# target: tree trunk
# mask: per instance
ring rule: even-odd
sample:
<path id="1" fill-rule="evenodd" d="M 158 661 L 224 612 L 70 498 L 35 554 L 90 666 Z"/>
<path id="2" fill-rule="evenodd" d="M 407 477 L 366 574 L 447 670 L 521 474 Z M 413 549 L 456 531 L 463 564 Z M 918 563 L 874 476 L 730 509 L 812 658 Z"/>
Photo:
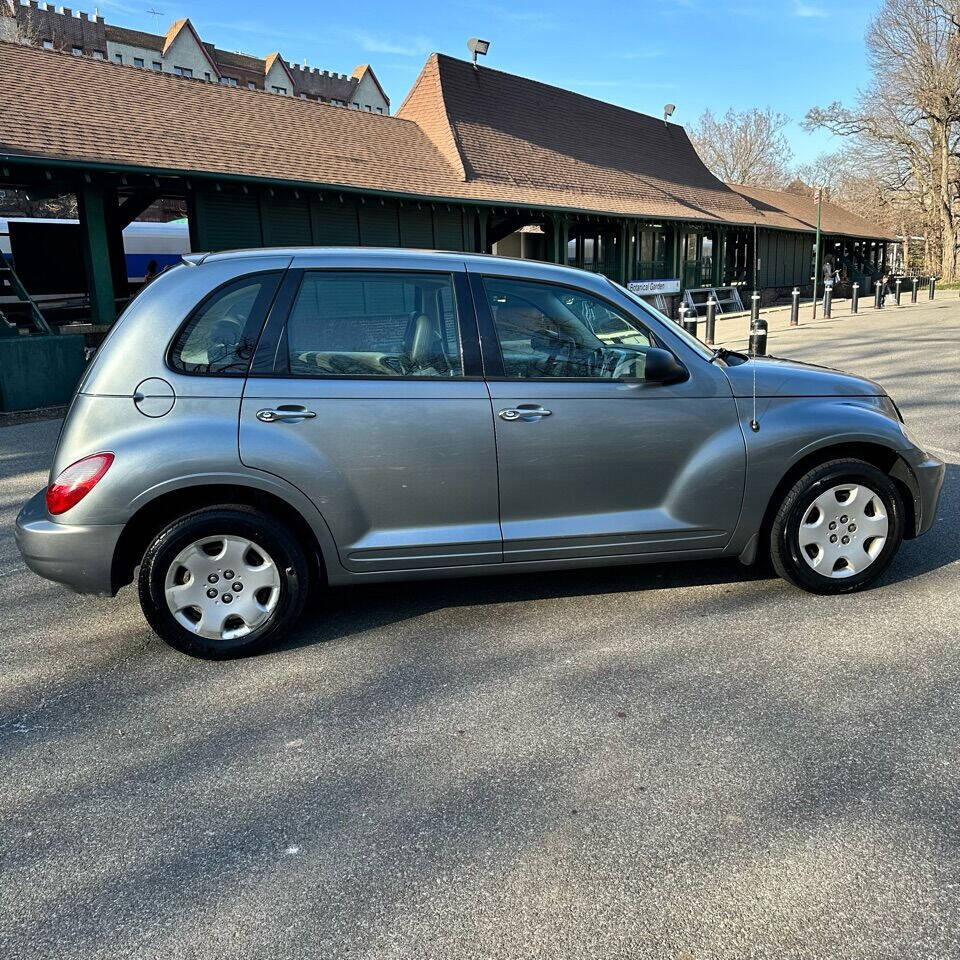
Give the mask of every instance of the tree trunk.
<path id="1" fill-rule="evenodd" d="M 943 283 L 951 283 L 955 280 L 956 266 L 956 226 L 954 221 L 950 172 L 949 127 L 940 130 L 940 174 L 939 195 L 940 219 L 942 230 L 942 240 L 940 277 Z"/>

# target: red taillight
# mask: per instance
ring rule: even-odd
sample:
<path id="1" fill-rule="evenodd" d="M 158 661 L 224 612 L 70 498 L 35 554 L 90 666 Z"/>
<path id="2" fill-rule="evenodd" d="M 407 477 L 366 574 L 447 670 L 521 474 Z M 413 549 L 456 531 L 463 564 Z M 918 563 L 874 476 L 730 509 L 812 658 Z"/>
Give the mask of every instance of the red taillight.
<path id="1" fill-rule="evenodd" d="M 105 452 L 89 456 L 74 463 L 63 470 L 47 488 L 46 501 L 48 512 L 52 515 L 62 514 L 80 502 L 102 478 L 114 461 L 114 453 Z"/>

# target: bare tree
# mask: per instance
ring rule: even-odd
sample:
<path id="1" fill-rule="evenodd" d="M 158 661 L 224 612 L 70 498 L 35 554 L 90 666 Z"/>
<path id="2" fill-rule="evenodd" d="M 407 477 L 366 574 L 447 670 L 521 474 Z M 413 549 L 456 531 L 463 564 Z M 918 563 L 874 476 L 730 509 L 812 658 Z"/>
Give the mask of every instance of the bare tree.
<path id="1" fill-rule="evenodd" d="M 0 193 L 0 216 L 11 217 L 46 218 L 61 218 L 72 219 L 78 217 L 76 196 L 70 193 L 51 197 L 31 198 L 26 191 L 3 189 Z"/>
<path id="2" fill-rule="evenodd" d="M 709 169 L 724 182 L 780 188 L 789 178 L 789 167 L 793 154 L 786 136 L 783 131 L 790 121 L 786 115 L 756 108 L 738 113 L 731 108 L 720 118 L 707 109 L 688 132 L 699 155 Z"/>
<path id="3" fill-rule="evenodd" d="M 909 170 L 904 170 L 896 161 L 897 155 L 875 143 L 870 149 L 852 146 L 832 153 L 823 154 L 812 162 L 797 167 L 797 176 L 806 183 L 823 187 L 827 199 L 884 227 L 895 235 L 903 238 L 904 262 L 919 271 L 938 272 L 940 268 L 939 246 L 935 263 L 930 259 L 931 245 L 911 243 L 912 238 L 938 235 L 938 223 L 922 193 L 916 189 L 916 182 Z"/>
<path id="4" fill-rule="evenodd" d="M 957 142 L 960 124 L 960 0 L 886 0 L 867 33 L 867 46 L 872 76 L 868 90 L 861 92 L 854 107 L 847 108 L 838 103 L 808 111 L 805 123 L 808 129 L 823 128 L 852 139 L 859 150 L 882 162 L 889 187 L 914 204 L 933 222 L 939 254 L 939 273 L 945 281 L 954 281 L 957 274 Z"/>
<path id="5" fill-rule="evenodd" d="M 10 42 L 41 47 L 42 41 L 38 22 L 34 14 L 32 8 L 20 6 L 19 0 L 0 0 L 0 39 Z"/>

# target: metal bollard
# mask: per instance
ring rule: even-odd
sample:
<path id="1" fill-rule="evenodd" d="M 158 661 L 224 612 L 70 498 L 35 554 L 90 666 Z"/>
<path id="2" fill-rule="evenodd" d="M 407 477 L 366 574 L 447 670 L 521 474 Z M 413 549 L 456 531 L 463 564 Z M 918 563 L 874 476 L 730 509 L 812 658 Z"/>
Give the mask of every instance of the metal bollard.
<path id="1" fill-rule="evenodd" d="M 790 321 L 790 326 L 799 326 L 799 320 L 800 292 L 798 288 L 793 288 L 791 296 L 792 295 Z"/>
<path id="2" fill-rule="evenodd" d="M 936 276 L 931 276 L 929 280 L 929 300 L 934 300 L 935 298 Z"/>
<path id="3" fill-rule="evenodd" d="M 852 286 L 851 303 L 851 314 L 858 314 L 859 300 L 859 284 L 855 282 Z"/>
<path id="4" fill-rule="evenodd" d="M 824 293 L 824 299 L 823 303 L 824 313 L 824 318 L 829 319 L 832 315 L 832 286 L 826 286 Z"/>
<path id="5" fill-rule="evenodd" d="M 706 317 L 705 342 L 709 345 L 713 345 L 715 341 L 716 306 L 718 306 L 712 296 L 707 300 Z"/>
<path id="6" fill-rule="evenodd" d="M 748 351 L 752 356 L 761 356 L 766 355 L 768 330 L 768 324 L 765 319 L 755 318 L 751 324 Z"/>
<path id="7" fill-rule="evenodd" d="M 751 296 L 751 323 L 755 322 L 759 318 L 760 302 L 760 294 L 756 290 Z"/>
<path id="8" fill-rule="evenodd" d="M 695 311 L 689 318 L 684 318 L 682 322 L 683 329 L 689 334 L 695 337 L 697 336 L 698 318 Z"/>
<path id="9" fill-rule="evenodd" d="M 681 326 L 685 326 L 685 321 L 688 310 L 686 304 L 682 302 L 679 308 L 679 318 L 676 322 Z"/>
<path id="10" fill-rule="evenodd" d="M 914 276 L 913 279 L 911 299 L 911 303 L 917 303 L 918 295 L 918 277 Z"/>
<path id="11" fill-rule="evenodd" d="M 901 289 L 902 279 L 897 277 L 895 284 L 895 297 L 897 307 L 901 306 Z"/>
<path id="12" fill-rule="evenodd" d="M 875 296 L 874 305 L 875 309 L 879 309 L 883 306 L 881 298 L 881 289 L 882 285 L 881 281 L 875 281 Z"/>

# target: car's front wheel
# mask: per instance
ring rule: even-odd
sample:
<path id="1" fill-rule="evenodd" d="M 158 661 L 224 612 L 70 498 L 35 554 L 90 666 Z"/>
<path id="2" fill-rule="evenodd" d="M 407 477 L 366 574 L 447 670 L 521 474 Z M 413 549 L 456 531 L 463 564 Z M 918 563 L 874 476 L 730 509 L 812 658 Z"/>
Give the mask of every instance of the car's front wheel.
<path id="1" fill-rule="evenodd" d="M 781 577 L 808 591 L 824 594 L 852 592 L 871 584 L 886 570 L 901 544 L 904 531 L 904 510 L 902 498 L 895 484 L 887 474 L 865 461 L 851 458 L 831 461 L 809 470 L 788 491 L 775 515 L 770 534 L 770 552 L 774 568 Z"/>
<path id="2" fill-rule="evenodd" d="M 248 655 L 278 640 L 295 621 L 302 610 L 308 588 L 309 568 L 303 549 L 293 535 L 276 519 L 244 505 L 202 509 L 177 519 L 160 531 L 148 546 L 140 568 L 139 595 L 145 617 L 161 639 L 184 653 L 213 660 Z"/>

